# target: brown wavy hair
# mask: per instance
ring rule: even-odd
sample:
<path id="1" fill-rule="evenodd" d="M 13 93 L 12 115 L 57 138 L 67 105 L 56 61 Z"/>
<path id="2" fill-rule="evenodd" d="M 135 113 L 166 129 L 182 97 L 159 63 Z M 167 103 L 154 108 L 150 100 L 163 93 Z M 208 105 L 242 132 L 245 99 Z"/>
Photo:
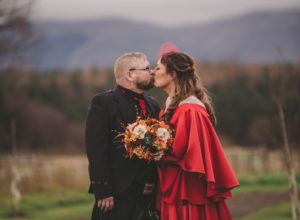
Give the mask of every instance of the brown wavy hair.
<path id="1" fill-rule="evenodd" d="M 175 85 L 175 94 L 166 112 L 162 116 L 162 120 L 169 122 L 175 110 L 178 106 L 181 101 L 193 95 L 197 97 L 205 106 L 207 111 L 210 116 L 211 121 L 213 125 L 216 125 L 216 119 L 214 111 L 211 103 L 211 99 L 208 95 L 206 89 L 201 85 L 199 77 L 195 70 L 194 62 L 193 58 L 186 54 L 181 52 L 171 52 L 163 55 L 160 61 L 162 64 L 166 66 L 166 73 L 171 74 L 176 73 Z"/>

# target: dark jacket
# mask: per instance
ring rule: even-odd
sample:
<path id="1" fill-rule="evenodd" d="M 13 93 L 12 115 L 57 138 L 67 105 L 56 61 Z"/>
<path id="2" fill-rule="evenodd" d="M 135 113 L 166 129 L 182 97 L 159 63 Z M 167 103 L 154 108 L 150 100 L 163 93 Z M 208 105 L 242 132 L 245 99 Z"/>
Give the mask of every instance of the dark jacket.
<path id="1" fill-rule="evenodd" d="M 86 150 L 89 162 L 89 173 L 91 182 L 89 192 L 95 194 L 96 199 L 106 198 L 121 193 L 127 189 L 134 183 L 154 181 L 156 169 L 154 164 L 148 164 L 146 161 L 137 159 L 129 160 L 124 157 L 125 151 L 124 147 L 121 143 L 114 140 L 119 132 L 123 132 L 122 123 L 126 126 L 129 123 L 133 123 L 136 119 L 138 113 L 134 101 L 120 90 L 118 86 L 115 90 L 109 91 L 95 95 L 92 100 L 87 116 L 86 125 Z M 155 100 L 150 96 L 144 95 L 144 98 L 150 111 L 150 116 L 157 118 L 160 110 L 159 106 Z"/>

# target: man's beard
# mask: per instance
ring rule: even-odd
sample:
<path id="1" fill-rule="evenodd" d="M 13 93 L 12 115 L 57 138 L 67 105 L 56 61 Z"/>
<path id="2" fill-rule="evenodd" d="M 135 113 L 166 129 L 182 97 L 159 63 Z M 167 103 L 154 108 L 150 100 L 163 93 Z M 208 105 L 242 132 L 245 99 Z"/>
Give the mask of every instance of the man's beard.
<path id="1" fill-rule="evenodd" d="M 139 89 L 147 91 L 145 90 L 151 90 L 149 89 L 153 88 L 154 84 L 154 78 L 152 78 L 148 83 L 144 82 L 136 82 L 136 87 Z"/>

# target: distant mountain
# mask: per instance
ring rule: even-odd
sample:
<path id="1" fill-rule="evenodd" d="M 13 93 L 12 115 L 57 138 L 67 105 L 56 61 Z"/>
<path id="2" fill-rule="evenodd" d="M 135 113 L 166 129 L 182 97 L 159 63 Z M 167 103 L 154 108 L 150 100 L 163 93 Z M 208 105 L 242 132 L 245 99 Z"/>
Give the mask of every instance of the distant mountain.
<path id="1" fill-rule="evenodd" d="M 81 67 L 82 68 L 90 66 L 112 66 L 117 57 L 126 52 L 139 51 L 145 53 L 151 62 L 155 62 L 161 44 L 167 41 L 170 41 L 177 45 L 181 50 L 190 54 L 197 60 L 207 61 L 222 60 L 231 60 L 241 62 L 247 62 L 258 61 L 271 62 L 279 59 L 278 51 L 281 50 L 283 60 L 294 62 L 300 58 L 300 10 L 286 10 L 284 11 L 261 11 L 205 24 L 171 28 L 161 27 L 145 23 L 138 23 L 117 19 L 109 19 L 80 22 L 38 22 L 34 24 L 36 29 L 42 36 L 42 41 L 33 49 L 32 54 L 36 58 L 38 66 L 43 69 L 56 68 L 61 68 L 65 69 Z"/>

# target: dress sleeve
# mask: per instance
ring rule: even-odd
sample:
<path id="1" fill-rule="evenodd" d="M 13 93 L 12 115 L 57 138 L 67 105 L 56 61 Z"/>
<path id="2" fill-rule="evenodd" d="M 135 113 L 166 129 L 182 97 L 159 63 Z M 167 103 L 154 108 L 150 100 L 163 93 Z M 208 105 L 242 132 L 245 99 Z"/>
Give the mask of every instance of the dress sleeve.
<path id="1" fill-rule="evenodd" d="M 170 123 L 174 125 L 175 131 L 175 135 L 174 139 L 173 144 L 170 150 L 170 154 L 162 158 L 162 161 L 172 163 L 178 164 L 184 171 L 191 172 L 196 172 L 200 173 L 205 174 L 202 152 L 200 148 L 200 140 L 198 136 L 201 131 L 198 127 L 196 120 L 195 122 L 195 117 L 194 112 L 188 111 L 182 111 L 178 114 L 175 114 L 172 119 Z"/>
<path id="2" fill-rule="evenodd" d="M 170 163 L 174 163 L 180 167 L 185 172 L 194 173 L 198 173 L 199 177 L 203 177 L 207 183 L 207 197 L 213 197 L 218 201 L 218 195 L 225 198 L 229 188 L 230 189 L 239 185 L 239 184 L 227 159 L 216 133 L 210 121 L 210 118 L 205 109 L 201 107 L 191 107 L 175 113 L 170 123 L 173 123 L 175 127 L 175 136 L 171 151 L 171 155 L 166 156 L 162 158 L 162 162 Z"/>

